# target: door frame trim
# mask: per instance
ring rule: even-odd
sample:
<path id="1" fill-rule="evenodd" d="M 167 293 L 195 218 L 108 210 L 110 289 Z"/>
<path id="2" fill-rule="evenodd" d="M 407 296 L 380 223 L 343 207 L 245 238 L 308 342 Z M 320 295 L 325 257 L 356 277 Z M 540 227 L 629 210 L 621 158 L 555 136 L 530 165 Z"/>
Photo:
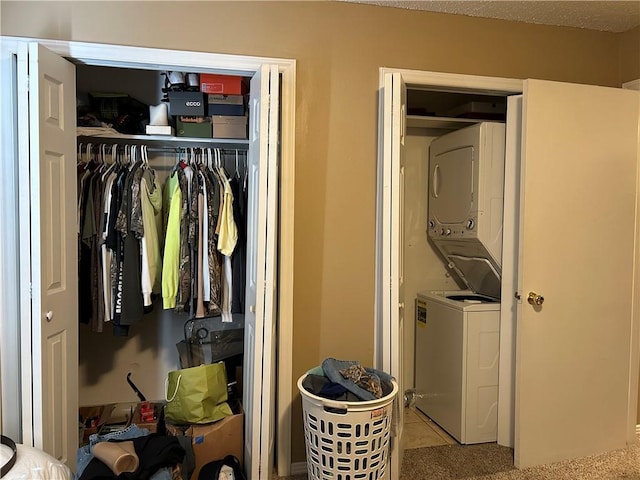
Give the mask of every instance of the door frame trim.
<path id="1" fill-rule="evenodd" d="M 630 426 L 630 432 L 629 436 L 633 439 L 633 435 L 640 435 L 640 394 L 638 384 L 634 389 L 632 384 L 630 384 L 629 393 L 629 401 L 631 405 L 636 405 L 635 412 L 630 409 L 629 414 L 629 423 L 636 423 L 635 428 Z M 640 325 L 636 317 L 636 321 L 630 333 L 631 351 L 631 366 L 635 366 L 636 369 L 640 369 Z M 640 238 L 640 220 L 638 217 L 640 214 L 640 193 L 637 189 L 636 194 L 636 243 L 638 243 Z M 640 91 L 640 78 L 622 84 L 621 88 Z M 636 285 L 640 285 L 640 270 L 638 267 L 638 261 L 640 248 L 636 247 L 636 264 L 634 280 Z M 640 312 L 640 295 L 635 295 L 633 307 L 635 312 Z M 639 167 L 636 185 L 640 186 L 640 169 Z M 640 166 L 640 151 L 639 153 L 638 164 Z M 640 385 L 640 373 L 637 380 Z M 636 287 L 632 291 L 636 294 Z"/>
<path id="2" fill-rule="evenodd" d="M 274 418 L 274 429 L 277 425 L 276 466 L 279 475 L 288 477 L 291 466 L 291 414 L 292 390 L 293 307 L 294 217 L 295 183 L 295 109 L 296 87 L 296 59 L 287 59 L 140 47 L 21 37 L 2 37 L 2 42 L 20 48 L 30 42 L 37 42 L 61 56 L 85 64 L 97 66 L 111 66 L 159 70 L 183 67 L 187 69 L 196 67 L 204 72 L 235 74 L 252 74 L 263 64 L 277 64 L 281 78 L 280 111 L 281 116 L 279 169 L 280 179 L 280 218 L 278 234 L 279 248 L 278 265 L 279 269 L 277 329 L 278 333 L 276 418 Z M 33 438 L 32 428 L 23 421 L 23 434 L 27 440 Z M 31 323 L 25 317 L 30 310 L 22 308 L 21 324 L 25 327 Z M 23 399 L 23 407 L 32 403 L 31 392 L 27 391 Z M 28 279 L 21 278 L 21 292 L 28 291 Z M 19 134 L 18 145 L 24 136 Z M 19 98 L 27 92 L 19 91 Z M 22 294 L 21 305 L 26 301 Z"/>

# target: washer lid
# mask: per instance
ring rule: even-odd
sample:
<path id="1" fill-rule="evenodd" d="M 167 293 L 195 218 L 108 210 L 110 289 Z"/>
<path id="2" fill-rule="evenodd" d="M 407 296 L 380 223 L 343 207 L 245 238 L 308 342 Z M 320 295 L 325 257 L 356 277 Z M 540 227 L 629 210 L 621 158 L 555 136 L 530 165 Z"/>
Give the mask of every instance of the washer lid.
<path id="1" fill-rule="evenodd" d="M 501 286 L 500 274 L 493 266 L 488 259 L 479 257 L 468 257 L 457 255 L 448 255 L 449 265 L 460 277 L 473 292 L 500 300 Z"/>

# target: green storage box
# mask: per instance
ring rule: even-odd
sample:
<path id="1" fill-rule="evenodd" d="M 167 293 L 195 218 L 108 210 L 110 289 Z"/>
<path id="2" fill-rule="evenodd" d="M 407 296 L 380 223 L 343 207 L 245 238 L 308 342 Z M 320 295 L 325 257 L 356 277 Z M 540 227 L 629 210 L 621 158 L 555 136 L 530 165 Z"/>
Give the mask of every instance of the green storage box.
<path id="1" fill-rule="evenodd" d="M 182 117 L 180 116 L 176 118 L 176 128 L 177 136 L 182 137 L 205 138 L 212 138 L 212 126 L 210 117 Z"/>

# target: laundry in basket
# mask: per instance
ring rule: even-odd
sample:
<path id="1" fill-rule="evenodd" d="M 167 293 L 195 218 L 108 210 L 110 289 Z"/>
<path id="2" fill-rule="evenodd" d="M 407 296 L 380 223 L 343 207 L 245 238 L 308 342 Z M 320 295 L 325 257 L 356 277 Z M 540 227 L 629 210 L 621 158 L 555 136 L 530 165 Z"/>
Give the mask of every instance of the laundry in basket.
<path id="1" fill-rule="evenodd" d="M 394 403 L 398 392 L 398 385 L 391 376 L 385 373 L 365 368 L 364 387 L 371 381 L 377 381 L 370 375 L 374 375 L 379 379 L 382 392 L 380 398 L 376 398 L 374 393 L 357 384 L 360 378 L 345 378 L 338 372 L 345 371 L 346 376 L 359 375 L 351 368 L 358 362 L 345 362 L 327 358 L 321 367 L 313 369 L 298 379 L 298 387 L 302 397 L 304 428 L 309 480 L 322 480 L 326 478 L 375 478 L 381 480 L 389 480 L 388 461 Z M 311 383 L 307 379 L 311 376 L 321 377 L 326 376 L 329 380 L 326 384 L 342 386 L 346 393 L 344 397 L 352 400 L 337 400 L 326 398 L 311 392 L 303 385 Z M 369 400 L 361 400 L 352 391 L 366 390 L 365 396 L 374 398 Z M 339 381 L 334 382 L 326 375 L 325 366 L 332 377 Z M 342 378 L 334 377 L 336 371 Z"/>

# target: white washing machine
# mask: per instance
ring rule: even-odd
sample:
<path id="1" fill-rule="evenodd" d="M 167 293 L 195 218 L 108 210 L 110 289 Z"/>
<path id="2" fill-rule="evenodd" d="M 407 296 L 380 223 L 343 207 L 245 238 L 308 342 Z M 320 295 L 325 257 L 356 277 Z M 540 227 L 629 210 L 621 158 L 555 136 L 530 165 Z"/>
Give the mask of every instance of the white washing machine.
<path id="1" fill-rule="evenodd" d="M 416 407 L 429 417 L 459 442 L 465 444 L 492 442 L 497 440 L 497 418 L 500 303 L 494 299 L 476 294 L 471 291 L 420 292 L 416 298 L 415 369 Z"/>

